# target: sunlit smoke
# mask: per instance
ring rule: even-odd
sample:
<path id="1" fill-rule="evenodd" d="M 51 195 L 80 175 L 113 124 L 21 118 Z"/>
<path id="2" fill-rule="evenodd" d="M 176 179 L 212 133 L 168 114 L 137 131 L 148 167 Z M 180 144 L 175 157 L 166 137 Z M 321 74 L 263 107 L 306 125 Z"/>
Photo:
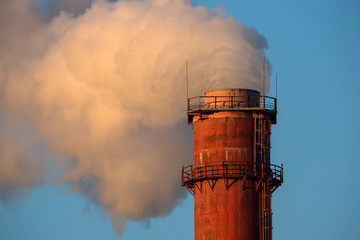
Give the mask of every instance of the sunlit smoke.
<path id="1" fill-rule="evenodd" d="M 0 199 L 5 203 L 32 188 L 44 184 L 70 183 L 75 191 L 98 204 L 111 217 L 115 230 L 120 234 L 127 220 L 144 221 L 157 216 L 167 216 L 186 194 L 180 187 L 181 164 L 191 161 L 191 130 L 186 125 L 185 63 L 189 66 L 189 89 L 191 95 L 200 95 L 202 91 L 218 88 L 248 88 L 263 91 L 263 68 L 264 50 L 267 46 L 266 40 L 255 29 L 246 27 L 231 17 L 226 17 L 201 6 L 193 7 L 189 0 L 100 1 L 0 0 L 0 129 Z M 270 83 L 266 78 L 266 93 Z"/>

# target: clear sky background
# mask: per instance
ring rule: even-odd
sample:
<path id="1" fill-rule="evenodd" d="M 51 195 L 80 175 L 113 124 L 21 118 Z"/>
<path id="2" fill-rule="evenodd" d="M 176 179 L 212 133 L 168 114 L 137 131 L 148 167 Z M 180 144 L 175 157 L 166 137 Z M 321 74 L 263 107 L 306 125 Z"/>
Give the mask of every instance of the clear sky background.
<path id="1" fill-rule="evenodd" d="M 278 123 L 272 128 L 272 162 L 276 164 L 284 163 L 284 183 L 273 195 L 273 239 L 280 240 L 326 239 L 331 240 L 340 239 L 355 240 L 360 239 L 360 183 L 359 179 L 360 167 L 359 147 L 360 125 L 360 74 L 360 2 L 356 0 L 320 0 L 316 1 L 304 0 L 240 0 L 236 1 L 204 0 L 195 0 L 194 5 L 200 4 L 212 8 L 220 5 L 239 21 L 250 27 L 254 27 L 268 40 L 269 48 L 266 53 L 273 69 L 272 84 L 270 95 L 275 96 L 275 73 L 278 72 Z M 112 229 L 110 221 L 100 208 L 78 195 L 70 195 L 63 185 L 37 188 L 25 199 L 6 206 L 0 205 L 0 240 L 93 239 L 119 239 Z M 151 220 L 150 224 L 128 223 L 121 239 L 125 240 L 144 239 L 193 239 L 193 198 L 189 193 L 187 198 L 166 218 L 161 217 Z"/>

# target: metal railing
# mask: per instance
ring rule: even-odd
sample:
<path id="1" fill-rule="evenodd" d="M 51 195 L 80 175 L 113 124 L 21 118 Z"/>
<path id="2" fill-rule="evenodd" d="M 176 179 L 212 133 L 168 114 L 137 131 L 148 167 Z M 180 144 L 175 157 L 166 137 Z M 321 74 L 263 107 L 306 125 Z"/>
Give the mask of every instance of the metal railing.
<path id="1" fill-rule="evenodd" d="M 272 112 L 276 112 L 277 108 L 276 98 L 265 96 L 197 96 L 199 97 L 188 98 L 187 107 L 187 112 L 204 111 L 219 110 L 230 109 L 234 110 L 239 109 L 258 109 L 267 110 Z"/>
<path id="2" fill-rule="evenodd" d="M 208 163 L 194 167 L 194 165 L 184 166 L 182 170 L 182 184 L 185 185 L 188 183 L 192 183 L 209 179 L 218 179 L 222 178 L 235 179 L 239 179 L 245 177 L 252 179 L 270 179 L 276 181 L 280 184 L 283 182 L 283 167 L 272 164 L 257 163 L 251 162 L 245 164 L 233 162 L 222 162 L 220 163 Z"/>

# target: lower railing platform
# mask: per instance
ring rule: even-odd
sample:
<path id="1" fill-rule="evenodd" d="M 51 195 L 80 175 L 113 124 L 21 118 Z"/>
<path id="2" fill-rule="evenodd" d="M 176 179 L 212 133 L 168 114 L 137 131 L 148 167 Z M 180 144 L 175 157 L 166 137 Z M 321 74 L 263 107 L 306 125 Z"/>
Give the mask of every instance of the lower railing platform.
<path id="1" fill-rule="evenodd" d="M 225 186 L 228 190 L 236 181 L 243 180 L 243 185 L 245 189 L 245 182 L 248 180 L 256 181 L 257 188 L 261 185 L 260 183 L 264 181 L 270 181 L 271 192 L 274 192 L 283 182 L 283 167 L 272 164 L 256 163 L 253 162 L 243 163 L 224 161 L 225 162 L 208 163 L 201 165 L 195 165 L 184 166 L 182 169 L 182 186 L 186 187 L 190 193 L 194 194 L 194 187 L 197 187 L 201 192 L 203 182 L 205 181 L 209 183 L 213 190 L 218 180 L 224 180 Z"/>

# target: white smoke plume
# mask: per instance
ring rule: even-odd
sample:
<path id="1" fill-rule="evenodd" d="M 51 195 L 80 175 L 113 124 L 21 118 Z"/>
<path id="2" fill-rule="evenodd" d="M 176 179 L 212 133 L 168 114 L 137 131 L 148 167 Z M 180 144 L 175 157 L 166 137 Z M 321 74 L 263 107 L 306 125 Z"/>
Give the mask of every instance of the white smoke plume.
<path id="1" fill-rule="evenodd" d="M 200 95 L 200 88 L 207 90 L 218 88 L 236 87 L 256 89 L 262 92 L 264 50 L 267 46 L 266 40 L 254 29 L 246 27 L 231 17 L 225 17 L 201 6 L 193 7 L 188 0 L 99 1 L 13 0 L 0 0 L 0 198 L 4 203 L 25 194 L 34 187 L 44 184 L 72 184 L 74 191 L 99 204 L 109 215 L 113 221 L 114 229 L 120 234 L 126 221 L 145 221 L 152 217 L 168 215 L 186 193 L 180 186 L 181 165 L 191 163 L 191 128 L 186 125 L 185 62 L 189 63 L 190 91 L 191 95 Z M 266 91 L 270 86 L 267 78 Z"/>

